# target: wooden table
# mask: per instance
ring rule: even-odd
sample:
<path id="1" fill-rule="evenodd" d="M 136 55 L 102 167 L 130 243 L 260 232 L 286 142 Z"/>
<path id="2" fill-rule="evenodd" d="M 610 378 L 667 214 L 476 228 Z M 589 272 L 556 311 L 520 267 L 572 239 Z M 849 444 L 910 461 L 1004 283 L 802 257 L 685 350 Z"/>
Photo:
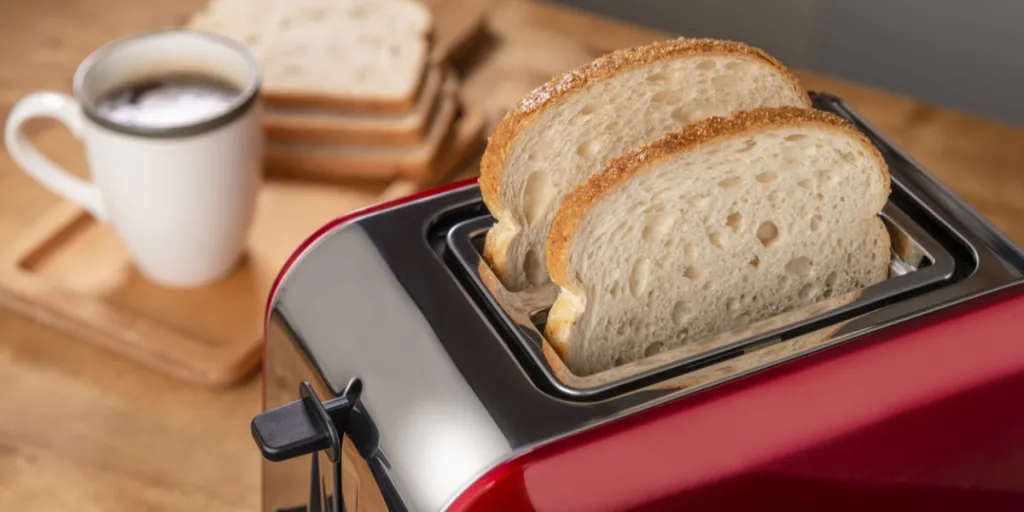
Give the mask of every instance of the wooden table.
<path id="1" fill-rule="evenodd" d="M 0 309 L 0 510 L 202 510 L 206 511 L 253 510 L 258 506 L 258 456 L 249 435 L 248 422 L 259 409 L 259 381 L 255 378 L 233 389 L 210 391 L 183 384 Z M 877 126 L 1021 244 L 1024 239 L 1024 155 L 1024 132 L 872 89 L 802 73 L 800 77 L 810 89 L 828 90 L 849 100 Z M 90 51 L 116 37 L 142 30 L 179 25 L 203 0 L 170 2 L 126 0 L 33 1 L 0 3 L 0 117 L 4 117 L 16 100 L 33 89 L 68 90 L 74 68 Z M 489 21 L 496 43 L 482 55 L 466 82 L 467 97 L 489 110 L 494 123 L 511 102 L 549 77 L 610 50 L 666 36 L 561 8 L 510 0 L 497 3 Z M 4 244 L 58 199 L 21 174 L 5 153 L 0 156 L 0 245 Z M 80 149 L 65 131 L 44 122 L 30 127 L 38 144 L 59 162 L 85 174 Z"/>

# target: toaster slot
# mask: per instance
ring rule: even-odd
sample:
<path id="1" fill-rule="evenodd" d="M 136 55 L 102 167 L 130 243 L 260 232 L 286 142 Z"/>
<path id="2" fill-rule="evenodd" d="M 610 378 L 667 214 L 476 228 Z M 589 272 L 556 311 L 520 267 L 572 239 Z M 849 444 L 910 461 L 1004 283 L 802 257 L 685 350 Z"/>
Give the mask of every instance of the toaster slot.
<path id="1" fill-rule="evenodd" d="M 940 243 L 929 231 L 922 228 L 900 204 L 907 203 L 896 197 L 890 200 L 879 215 L 890 235 L 891 255 L 888 279 L 864 289 L 856 299 L 835 307 L 796 317 L 777 326 L 771 325 L 752 334 L 714 343 L 692 342 L 689 349 L 680 350 L 677 357 L 656 365 L 644 360 L 635 369 L 609 382 L 606 378 L 575 378 L 568 381 L 557 377 L 566 374 L 565 368 L 554 368 L 545 354 L 543 332 L 548 310 L 558 291 L 553 285 L 529 295 L 514 294 L 504 289 L 482 259 L 484 236 L 495 220 L 488 214 L 461 222 L 448 231 L 446 258 L 454 272 L 479 301 L 483 303 L 504 338 L 516 352 L 530 374 L 541 377 L 543 387 L 566 398 L 589 400 L 599 400 L 710 367 L 781 341 L 795 338 L 833 326 L 890 304 L 906 301 L 917 295 L 955 281 L 958 268 L 971 267 L 971 261 L 958 261 L 955 253 L 963 255 L 964 251 Z"/>
<path id="2" fill-rule="evenodd" d="M 449 209 L 450 229 L 433 233 L 436 252 L 481 315 L 509 349 L 533 383 L 558 399 L 591 404 L 615 402 L 633 403 L 639 393 L 650 398 L 684 389 L 688 392 L 713 385 L 887 329 L 997 292 L 1017 293 L 1024 292 L 1024 251 L 1009 239 L 839 99 L 827 94 L 812 93 L 815 107 L 842 116 L 864 133 L 881 152 L 890 169 L 891 195 L 880 216 L 890 236 L 892 256 L 887 280 L 843 297 L 835 297 L 708 339 L 690 341 L 676 349 L 616 367 L 628 371 L 579 377 L 571 375 L 542 336 L 547 313 L 559 290 L 553 285 L 520 295 L 506 291 L 480 256 L 485 234 L 495 221 L 481 205 L 459 217 Z"/>

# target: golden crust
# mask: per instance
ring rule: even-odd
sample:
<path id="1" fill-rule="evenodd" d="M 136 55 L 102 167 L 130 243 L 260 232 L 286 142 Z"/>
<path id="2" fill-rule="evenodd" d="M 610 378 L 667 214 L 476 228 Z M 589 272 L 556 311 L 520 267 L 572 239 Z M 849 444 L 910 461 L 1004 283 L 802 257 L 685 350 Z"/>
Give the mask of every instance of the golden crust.
<path id="1" fill-rule="evenodd" d="M 556 215 L 550 231 L 546 251 L 547 265 L 552 281 L 561 286 L 568 286 L 569 278 L 566 272 L 571 241 L 588 210 L 604 196 L 634 175 L 646 171 L 660 161 L 681 152 L 715 141 L 772 128 L 810 124 L 840 130 L 859 140 L 870 149 L 883 175 L 887 197 L 890 191 L 887 166 L 882 156 L 866 137 L 838 115 L 816 110 L 793 107 L 761 108 L 736 113 L 729 117 L 713 117 L 685 127 L 613 159 L 603 171 L 595 174 L 568 194 Z"/>
<path id="2" fill-rule="evenodd" d="M 723 54 L 749 56 L 766 62 L 776 68 L 791 84 L 794 89 L 807 98 L 806 106 L 810 107 L 810 100 L 801 84 L 780 62 L 761 50 L 738 42 L 713 39 L 677 38 L 643 46 L 619 50 L 603 56 L 587 64 L 556 77 L 533 91 L 512 108 L 499 123 L 489 138 L 486 150 L 482 158 L 479 182 L 484 202 L 492 213 L 499 215 L 501 210 L 499 183 L 510 151 L 516 139 L 544 110 L 557 103 L 563 98 L 586 88 L 589 84 L 607 79 L 620 73 L 651 63 L 685 56 Z"/>

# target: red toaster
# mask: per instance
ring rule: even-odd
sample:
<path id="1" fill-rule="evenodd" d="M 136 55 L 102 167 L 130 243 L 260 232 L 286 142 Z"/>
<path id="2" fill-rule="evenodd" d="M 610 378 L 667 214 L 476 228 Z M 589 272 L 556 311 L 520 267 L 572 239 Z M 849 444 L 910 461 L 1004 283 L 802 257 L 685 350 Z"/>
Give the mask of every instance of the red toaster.
<path id="1" fill-rule="evenodd" d="M 474 182 L 463 182 L 356 212 L 331 222 L 307 240 L 283 268 L 267 302 L 263 413 L 252 420 L 252 434 L 262 454 L 262 510 L 267 511 L 409 511 L 832 510 L 1024 510 L 1024 252 L 834 96 L 814 94 L 815 107 L 847 117 L 875 143 L 890 165 L 893 193 L 881 215 L 893 240 L 890 276 L 849 302 L 604 382 L 565 381 L 544 356 L 544 303 L 513 308 L 498 296 L 479 251 L 492 220 Z"/>

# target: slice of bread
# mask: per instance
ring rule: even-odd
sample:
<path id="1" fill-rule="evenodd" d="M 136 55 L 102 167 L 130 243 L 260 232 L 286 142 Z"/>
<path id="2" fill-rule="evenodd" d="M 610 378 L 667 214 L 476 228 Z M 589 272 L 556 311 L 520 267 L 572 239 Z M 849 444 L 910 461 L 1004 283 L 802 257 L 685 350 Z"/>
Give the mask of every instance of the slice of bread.
<path id="1" fill-rule="evenodd" d="M 565 195 L 595 172 L 599 171 L 614 157 L 680 127 L 711 116 L 760 107 L 785 106 L 810 107 L 809 95 L 781 64 L 760 50 L 739 43 L 702 39 L 677 39 L 615 52 L 556 78 L 531 93 L 507 114 L 492 134 L 481 164 L 480 184 L 484 200 L 497 222 L 486 238 L 484 256 L 503 282 L 512 292 L 547 283 L 544 249 L 551 222 Z"/>
<path id="2" fill-rule="evenodd" d="M 341 177 L 353 177 L 375 179 L 392 179 L 400 175 L 416 179 L 430 172 L 431 164 L 445 140 L 451 133 L 458 106 L 456 98 L 451 94 L 445 94 L 428 130 L 428 134 L 421 143 L 413 146 L 378 146 L 338 147 L 327 144 L 299 143 L 268 143 L 265 154 L 268 175 L 274 176 L 313 179 L 335 179 Z"/>
<path id="3" fill-rule="evenodd" d="M 262 97 L 267 104 L 285 107 L 323 107 L 370 111 L 405 112 L 414 107 L 426 65 L 433 22 L 431 11 L 420 2 L 413 0 L 213 0 L 189 22 L 190 28 L 217 33 L 245 44 L 260 62 L 263 73 Z"/>
<path id="4" fill-rule="evenodd" d="M 863 288 L 887 278 L 890 238 L 878 215 L 890 193 L 888 169 L 877 149 L 861 134 L 838 116 L 809 109 L 785 107 L 738 112 L 729 118 L 715 117 L 689 126 L 621 156 L 570 193 L 554 218 L 547 246 L 548 272 L 561 291 L 550 311 L 544 335 L 575 375 L 584 376 L 754 322 L 810 303 Z"/>
<path id="5" fill-rule="evenodd" d="M 263 122 L 268 140 L 279 142 L 300 142 L 323 143 L 339 146 L 356 146 L 360 145 L 389 146 L 415 145 L 422 142 L 427 133 L 427 129 L 440 103 L 441 96 L 440 92 L 444 73 L 440 68 L 432 67 L 428 73 L 416 106 L 411 112 L 394 115 L 383 115 L 324 108 L 265 108 Z"/>

